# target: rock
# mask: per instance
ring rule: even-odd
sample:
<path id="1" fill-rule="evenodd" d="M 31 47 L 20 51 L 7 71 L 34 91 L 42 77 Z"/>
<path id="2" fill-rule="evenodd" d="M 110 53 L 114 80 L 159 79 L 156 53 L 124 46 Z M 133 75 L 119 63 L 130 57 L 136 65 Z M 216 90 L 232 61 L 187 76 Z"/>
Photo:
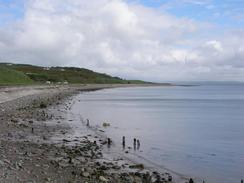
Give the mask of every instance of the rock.
<path id="1" fill-rule="evenodd" d="M 130 165 L 129 168 L 134 169 L 144 169 L 144 165 L 142 164 L 137 164 L 135 165 Z"/>
<path id="2" fill-rule="evenodd" d="M 72 159 L 69 155 L 68 159 L 69 159 L 68 163 L 71 164 L 72 164 Z"/>
<path id="3" fill-rule="evenodd" d="M 28 128 L 28 125 L 21 123 L 20 122 L 19 126 L 24 128 Z"/>
<path id="4" fill-rule="evenodd" d="M 20 161 L 21 162 L 16 162 L 15 165 L 15 167 L 17 170 L 22 169 L 22 162 Z"/>
<path id="5" fill-rule="evenodd" d="M 98 168 L 101 170 L 108 170 L 110 168 L 104 165 L 103 165 Z"/>
<path id="6" fill-rule="evenodd" d="M 63 139 L 63 142 L 67 142 L 65 143 L 70 142 L 69 140 L 65 139 Z"/>
<path id="7" fill-rule="evenodd" d="M 18 123 L 18 120 L 16 119 L 11 119 L 11 122 L 16 123 Z"/>
<path id="8" fill-rule="evenodd" d="M 168 181 L 171 182 L 172 182 L 172 176 L 170 174 L 168 177 Z"/>
<path id="9" fill-rule="evenodd" d="M 141 177 L 141 174 L 139 172 L 135 172 L 135 176 L 140 177 Z"/>
<path id="10" fill-rule="evenodd" d="M 144 174 L 143 175 L 143 183 L 150 183 L 151 181 L 151 177 L 149 173 L 148 172 Z"/>
<path id="11" fill-rule="evenodd" d="M 103 127 L 109 127 L 110 125 L 110 123 L 108 123 L 104 122 L 103 125 Z"/>
<path id="12" fill-rule="evenodd" d="M 46 104 L 43 102 L 41 102 L 39 107 L 43 109 L 43 108 L 47 108 L 47 104 Z"/>
<path id="13" fill-rule="evenodd" d="M 4 158 L 4 163 L 6 163 L 10 165 L 11 163 L 9 160 L 5 159 Z"/>
<path id="14" fill-rule="evenodd" d="M 6 164 L 4 162 L 0 160 L 0 166 L 4 166 Z"/>
<path id="15" fill-rule="evenodd" d="M 83 172 L 82 175 L 84 177 L 89 177 L 90 176 L 89 172 Z"/>
<path id="16" fill-rule="evenodd" d="M 101 166 L 100 162 L 97 162 L 95 163 L 97 167 Z"/>
<path id="17" fill-rule="evenodd" d="M 113 165 L 112 168 L 116 170 L 122 169 L 121 168 L 121 167 L 117 165 Z"/>
<path id="18" fill-rule="evenodd" d="M 46 178 L 44 179 L 46 182 L 50 182 L 52 180 L 50 178 Z"/>
<path id="19" fill-rule="evenodd" d="M 99 180 L 103 182 L 108 182 L 108 181 L 105 177 L 101 176 L 100 175 Z"/>

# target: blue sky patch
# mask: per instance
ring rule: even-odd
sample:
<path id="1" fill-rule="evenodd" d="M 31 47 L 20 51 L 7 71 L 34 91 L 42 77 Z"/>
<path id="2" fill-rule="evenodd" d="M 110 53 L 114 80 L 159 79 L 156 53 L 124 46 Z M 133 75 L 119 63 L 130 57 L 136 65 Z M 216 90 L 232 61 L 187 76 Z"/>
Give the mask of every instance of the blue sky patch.
<path id="1" fill-rule="evenodd" d="M 0 25 L 5 25 L 10 23 L 18 19 L 21 19 L 23 17 L 24 13 L 24 0 L 0 0 Z"/>

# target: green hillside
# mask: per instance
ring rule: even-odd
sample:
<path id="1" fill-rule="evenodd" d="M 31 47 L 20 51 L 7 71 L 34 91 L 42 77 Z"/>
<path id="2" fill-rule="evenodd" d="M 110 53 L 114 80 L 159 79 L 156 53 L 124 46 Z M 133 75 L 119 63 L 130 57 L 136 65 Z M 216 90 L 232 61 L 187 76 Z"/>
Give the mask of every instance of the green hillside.
<path id="1" fill-rule="evenodd" d="M 20 84 L 30 84 L 34 82 L 27 76 L 23 73 L 18 71 L 1 66 L 0 67 L 0 84 L 3 85 Z"/>
<path id="2" fill-rule="evenodd" d="M 82 84 L 80 83 L 89 84 L 125 84 L 132 83 L 130 84 L 146 83 L 138 80 L 125 80 L 118 77 L 113 77 L 109 75 L 95 72 L 87 69 L 82 68 L 68 67 L 43 67 L 30 65 L 20 64 L 16 64 L 0 63 L 0 84 L 4 84 L 13 83 L 19 84 L 24 83 L 22 84 L 37 83 L 57 83 Z"/>

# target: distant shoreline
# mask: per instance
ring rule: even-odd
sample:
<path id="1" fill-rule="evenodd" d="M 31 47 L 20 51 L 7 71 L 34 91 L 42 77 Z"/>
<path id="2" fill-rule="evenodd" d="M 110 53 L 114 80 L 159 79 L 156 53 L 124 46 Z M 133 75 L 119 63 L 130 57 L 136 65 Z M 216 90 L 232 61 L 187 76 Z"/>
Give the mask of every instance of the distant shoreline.
<path id="1" fill-rule="evenodd" d="M 111 88 L 128 87 L 139 87 L 160 86 L 174 86 L 170 84 L 73 84 L 71 85 L 31 85 L 27 86 L 23 85 L 14 85 L 10 86 L 4 85 L 0 85 L 0 103 L 17 99 L 26 96 L 35 94 L 39 94 L 53 92 L 59 92 L 63 90 L 65 91 L 69 90 L 78 92 L 85 91 L 93 91 L 101 89 Z"/>

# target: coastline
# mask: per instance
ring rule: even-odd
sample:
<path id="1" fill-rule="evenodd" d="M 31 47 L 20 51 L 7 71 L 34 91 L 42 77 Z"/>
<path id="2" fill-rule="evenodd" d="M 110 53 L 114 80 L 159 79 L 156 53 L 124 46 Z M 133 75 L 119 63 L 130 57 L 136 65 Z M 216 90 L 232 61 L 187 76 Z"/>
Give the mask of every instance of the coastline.
<path id="1" fill-rule="evenodd" d="M 8 86 L 0 85 L 0 103 L 1 103 L 17 99 L 23 97 L 31 95 L 48 93 L 52 92 L 56 93 L 57 92 L 61 92 L 65 91 L 74 92 L 74 91 L 79 92 L 92 91 L 109 88 L 128 87 L 136 87 L 165 86 L 176 86 L 176 85 L 165 83 L 160 84 L 156 84 L 152 83 L 153 84 L 82 84 L 62 85 L 40 85 L 20 86 Z"/>
<path id="2" fill-rule="evenodd" d="M 72 130 L 68 124 L 73 120 L 65 117 L 72 105 L 72 96 L 81 92 L 88 91 L 92 91 L 107 88 L 141 86 L 159 86 L 157 85 L 75 85 L 71 86 L 49 86 L 21 87 L 14 87 L 0 88 L 0 101 L 1 105 L 0 109 L 1 141 L 1 153 L 0 166 L 5 168 L 0 168 L 0 174 L 5 176 L 0 177 L 1 182 L 82 182 L 175 182 L 180 183 L 188 180 L 173 172 L 169 172 L 165 169 L 161 173 L 162 169 L 143 167 L 139 164 L 123 157 L 115 159 L 108 154 L 104 153 L 105 139 L 94 134 L 89 134 L 93 132 L 88 129 L 88 134 L 84 136 L 76 136 L 72 135 Z M 170 181 L 170 176 L 174 178 Z"/>

